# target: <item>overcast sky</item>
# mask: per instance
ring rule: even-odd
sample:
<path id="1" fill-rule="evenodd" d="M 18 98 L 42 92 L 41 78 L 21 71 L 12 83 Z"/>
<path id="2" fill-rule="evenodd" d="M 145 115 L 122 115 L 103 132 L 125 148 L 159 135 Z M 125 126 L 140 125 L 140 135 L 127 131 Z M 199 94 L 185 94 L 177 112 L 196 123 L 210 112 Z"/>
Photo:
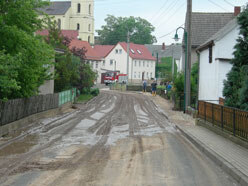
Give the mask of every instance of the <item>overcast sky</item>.
<path id="1" fill-rule="evenodd" d="M 155 28 L 155 32 L 152 34 L 156 36 L 159 45 L 164 42 L 168 45 L 172 43 L 176 28 L 184 24 L 185 21 L 186 5 L 187 0 L 95 0 L 95 29 L 99 29 L 105 24 L 104 20 L 108 14 L 116 16 L 124 16 L 126 17 L 131 16 L 140 17 L 145 19 L 149 21 Z M 192 0 L 193 6 L 193 12 L 233 12 L 234 6 L 242 6 L 246 4 L 248 0 Z M 182 37 L 182 32 L 181 30 L 179 36 Z"/>

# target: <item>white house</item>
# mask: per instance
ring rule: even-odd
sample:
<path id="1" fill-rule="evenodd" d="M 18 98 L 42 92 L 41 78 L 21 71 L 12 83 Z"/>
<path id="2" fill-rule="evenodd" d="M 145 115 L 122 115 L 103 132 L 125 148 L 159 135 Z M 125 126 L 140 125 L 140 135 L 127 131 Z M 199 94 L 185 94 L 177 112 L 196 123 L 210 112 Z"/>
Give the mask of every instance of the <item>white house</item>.
<path id="1" fill-rule="evenodd" d="M 136 44 L 132 43 L 130 43 L 129 56 L 129 82 L 136 83 L 140 83 L 143 79 L 150 80 L 155 78 L 155 72 L 156 58 L 154 58 L 147 48 L 143 45 Z M 102 65 L 102 69 L 113 71 L 120 71 L 120 73 L 127 74 L 127 43 L 123 42 L 119 42 L 111 51 L 105 58 L 105 59 Z"/>
<path id="2" fill-rule="evenodd" d="M 199 47 L 197 49 L 200 55 L 199 72 L 199 100 L 203 100 L 215 103 L 219 103 L 220 98 L 223 98 L 223 86 L 224 88 L 223 82 L 226 78 L 227 73 L 231 70 L 232 66 L 230 62 L 233 57 L 234 48 L 237 39 L 239 35 L 239 27 L 236 18 L 232 20 L 225 26 L 209 39 L 209 40 Z"/>
<path id="3" fill-rule="evenodd" d="M 97 83 L 103 83 L 103 78 L 105 73 L 111 71 L 118 71 L 122 74 L 127 74 L 127 43 L 123 42 L 120 42 L 114 46 L 112 45 L 98 45 L 91 47 L 89 43 L 85 41 L 75 39 L 70 42 L 70 49 L 74 48 L 74 47 L 79 49 L 84 48 L 86 49 L 85 58 L 88 63 L 91 64 L 92 68 L 97 74 Z M 136 44 L 130 43 L 129 60 L 129 82 L 136 83 L 141 83 L 142 79 L 150 80 L 155 78 L 155 74 L 156 58 L 154 58 L 147 48 L 143 45 Z"/>

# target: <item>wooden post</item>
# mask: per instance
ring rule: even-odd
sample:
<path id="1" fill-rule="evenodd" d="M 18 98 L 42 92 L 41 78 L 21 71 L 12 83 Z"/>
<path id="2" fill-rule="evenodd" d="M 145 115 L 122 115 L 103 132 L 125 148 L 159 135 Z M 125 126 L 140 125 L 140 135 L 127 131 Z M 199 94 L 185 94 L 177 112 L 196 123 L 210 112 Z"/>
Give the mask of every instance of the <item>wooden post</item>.
<path id="1" fill-rule="evenodd" d="M 223 114 L 224 107 L 222 105 L 221 108 L 221 125 L 222 131 L 224 127 Z"/>
<path id="2" fill-rule="evenodd" d="M 233 109 L 233 134 L 235 137 L 236 133 L 236 125 L 235 127 L 236 123 L 235 122 L 236 118 L 234 117 L 236 117 L 235 113 L 235 109 Z"/>

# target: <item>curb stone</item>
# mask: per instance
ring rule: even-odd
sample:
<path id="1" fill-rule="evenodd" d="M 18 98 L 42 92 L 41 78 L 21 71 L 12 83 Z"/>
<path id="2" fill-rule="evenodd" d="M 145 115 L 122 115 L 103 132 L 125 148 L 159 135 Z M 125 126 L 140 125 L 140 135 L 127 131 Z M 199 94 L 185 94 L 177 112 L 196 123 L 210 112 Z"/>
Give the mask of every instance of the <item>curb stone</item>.
<path id="1" fill-rule="evenodd" d="M 189 140 L 201 151 L 205 154 L 213 161 L 219 166 L 221 167 L 223 171 L 224 171 L 231 176 L 242 186 L 247 186 L 248 184 L 248 177 L 242 173 L 227 161 L 220 156 L 212 150 L 198 140 L 190 134 L 186 132 L 182 128 L 177 125 L 176 124 L 176 128 Z"/>

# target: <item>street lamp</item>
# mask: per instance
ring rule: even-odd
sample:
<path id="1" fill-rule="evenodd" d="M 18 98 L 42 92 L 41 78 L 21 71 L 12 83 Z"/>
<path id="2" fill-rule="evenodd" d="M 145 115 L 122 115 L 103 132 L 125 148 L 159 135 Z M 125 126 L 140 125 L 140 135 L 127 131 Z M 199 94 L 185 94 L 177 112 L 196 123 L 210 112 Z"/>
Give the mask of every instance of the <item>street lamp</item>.
<path id="1" fill-rule="evenodd" d="M 188 34 L 185 28 L 181 27 L 179 27 L 176 29 L 176 33 L 173 39 L 176 41 L 179 41 L 178 33 L 177 33 L 179 29 L 183 29 L 184 30 L 184 34 L 185 50 L 185 68 L 184 72 L 185 70 L 184 74 L 185 72 L 184 83 L 184 114 L 186 111 L 186 78 L 187 72 L 186 74 L 187 66 L 187 53 L 188 49 L 187 46 Z"/>

